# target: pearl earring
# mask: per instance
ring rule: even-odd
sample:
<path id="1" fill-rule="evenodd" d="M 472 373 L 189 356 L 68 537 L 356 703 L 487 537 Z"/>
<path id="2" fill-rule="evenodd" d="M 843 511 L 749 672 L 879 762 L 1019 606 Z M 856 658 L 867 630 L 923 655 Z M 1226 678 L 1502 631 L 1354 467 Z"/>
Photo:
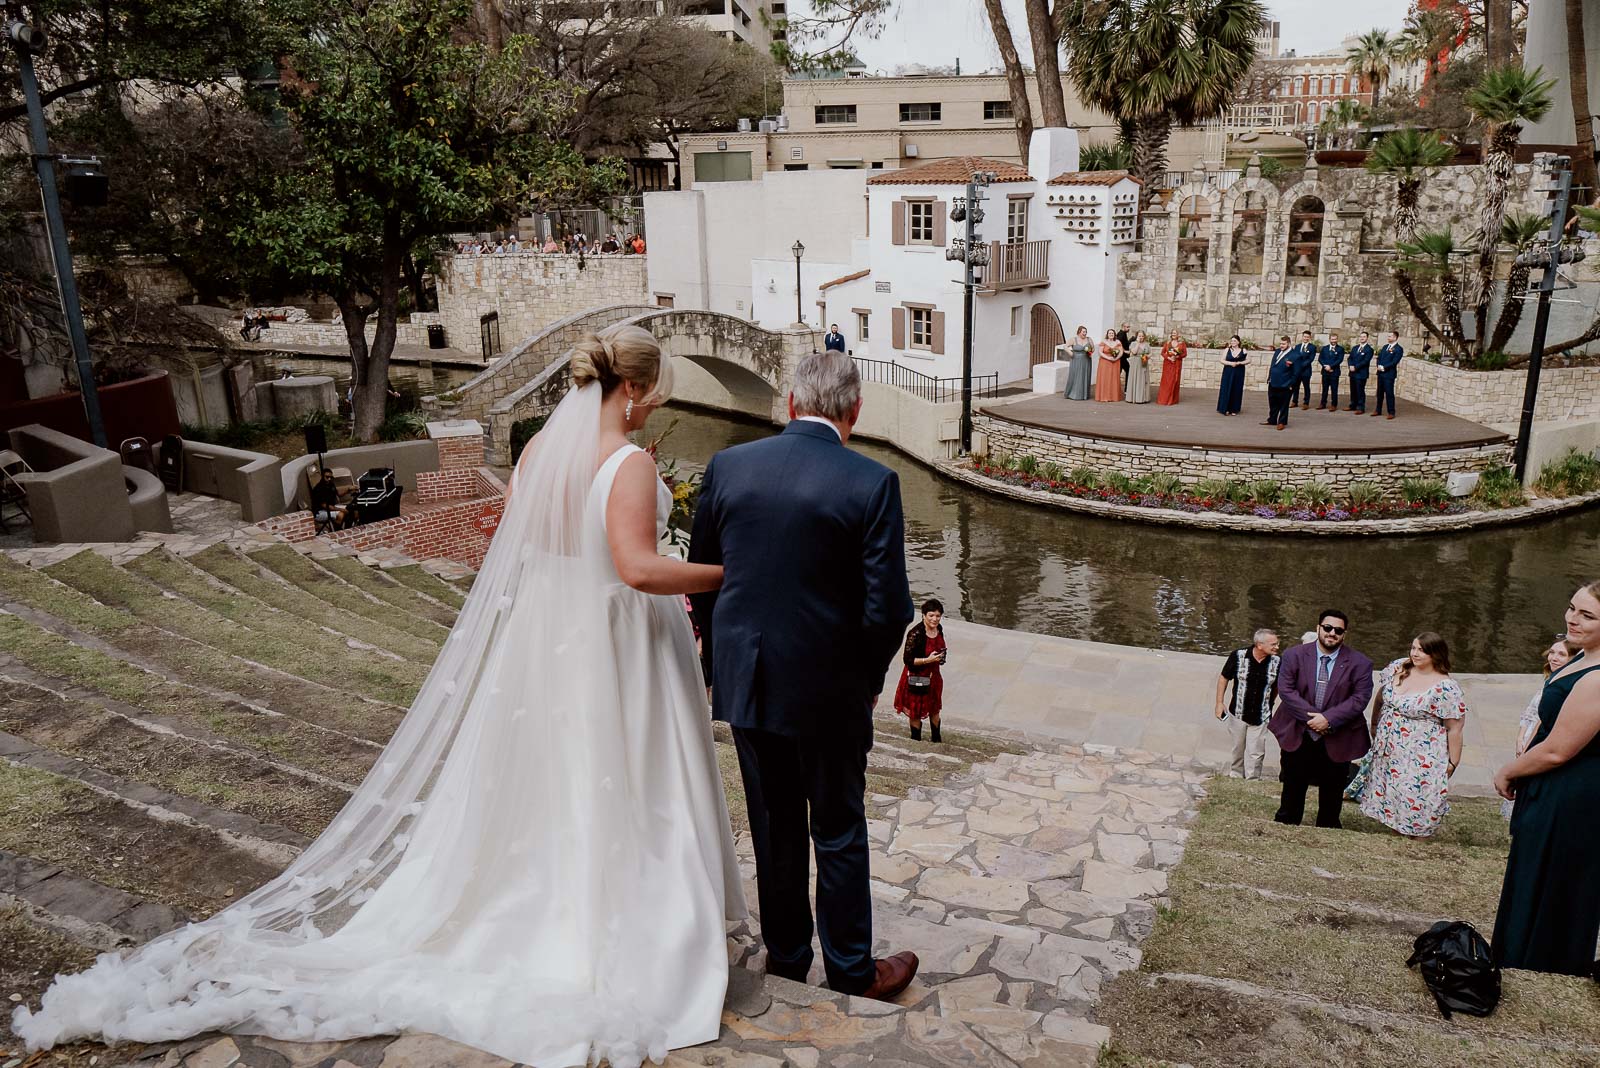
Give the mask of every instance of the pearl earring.
<path id="1" fill-rule="evenodd" d="M 631 418 L 634 406 L 634 401 L 630 398 L 627 402 L 625 409 L 625 423 L 631 421 Z"/>

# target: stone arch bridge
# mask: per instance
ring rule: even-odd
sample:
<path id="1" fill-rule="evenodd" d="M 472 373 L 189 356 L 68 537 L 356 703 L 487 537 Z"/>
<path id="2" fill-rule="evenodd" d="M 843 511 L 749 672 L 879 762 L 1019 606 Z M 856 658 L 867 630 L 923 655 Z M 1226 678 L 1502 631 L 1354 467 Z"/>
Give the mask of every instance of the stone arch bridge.
<path id="1" fill-rule="evenodd" d="M 583 335 L 623 321 L 648 329 L 675 361 L 678 398 L 779 421 L 787 415 L 783 407 L 798 359 L 821 347 L 821 332 L 806 327 L 772 332 L 734 316 L 701 310 L 666 309 L 637 305 L 615 305 L 590 310 L 558 321 L 518 344 L 514 349 L 468 383 L 426 401 L 443 418 L 473 418 L 486 425 L 489 463 L 509 466 L 511 429 L 517 421 L 549 414 L 570 387 L 569 352 Z"/>

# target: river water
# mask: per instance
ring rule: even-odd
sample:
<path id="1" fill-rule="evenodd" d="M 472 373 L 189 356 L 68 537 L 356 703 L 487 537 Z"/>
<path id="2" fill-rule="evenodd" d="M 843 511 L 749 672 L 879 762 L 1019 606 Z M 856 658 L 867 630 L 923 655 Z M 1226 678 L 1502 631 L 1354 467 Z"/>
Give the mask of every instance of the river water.
<path id="1" fill-rule="evenodd" d="M 1562 614 L 1573 589 L 1600 576 L 1600 512 L 1592 510 L 1534 525 L 1425 538 L 1309 538 L 1193 531 L 1104 520 L 998 498 L 943 478 L 892 449 L 865 442 L 851 445 L 898 472 L 902 486 L 911 587 L 915 598 L 938 597 L 952 615 L 987 625 L 1125 645 L 1217 653 L 1245 644 L 1255 627 L 1275 626 L 1289 643 L 1313 627 L 1320 609 L 1337 606 L 1351 615 L 1350 643 L 1381 664 L 1405 653 L 1415 633 L 1432 628 L 1447 637 L 1457 672 L 1532 672 L 1540 669 L 1539 656 L 1563 627 Z M 716 450 L 777 432 L 776 428 L 696 409 L 671 408 L 656 412 L 638 440 L 650 441 L 677 420 L 661 454 L 702 465 Z"/>

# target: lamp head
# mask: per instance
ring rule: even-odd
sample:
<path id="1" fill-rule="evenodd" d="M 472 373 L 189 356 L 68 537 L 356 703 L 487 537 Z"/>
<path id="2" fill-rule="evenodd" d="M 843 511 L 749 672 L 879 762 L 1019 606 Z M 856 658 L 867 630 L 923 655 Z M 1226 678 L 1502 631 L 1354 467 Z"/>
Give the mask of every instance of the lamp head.
<path id="1" fill-rule="evenodd" d="M 43 53 L 48 46 L 48 38 L 44 31 L 20 21 L 11 21 L 4 24 L 4 37 L 17 46 L 33 53 Z"/>

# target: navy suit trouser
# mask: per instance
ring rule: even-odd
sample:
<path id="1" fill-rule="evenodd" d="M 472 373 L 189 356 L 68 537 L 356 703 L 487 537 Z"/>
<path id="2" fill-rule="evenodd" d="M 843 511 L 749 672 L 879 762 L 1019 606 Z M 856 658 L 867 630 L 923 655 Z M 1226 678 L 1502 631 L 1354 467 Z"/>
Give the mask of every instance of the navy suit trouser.
<path id="1" fill-rule="evenodd" d="M 1377 377 L 1377 391 L 1375 413 L 1383 413 L 1386 399 L 1390 416 L 1395 414 L 1395 395 L 1394 391 L 1396 376 L 1393 372 L 1387 374 L 1380 372 Z"/>
<path id="2" fill-rule="evenodd" d="M 1366 373 L 1352 373 L 1349 378 L 1350 400 L 1350 407 L 1352 411 L 1364 412 L 1366 405 L 1366 390 L 1368 377 Z"/>
<path id="3" fill-rule="evenodd" d="M 1279 808 L 1274 817 L 1276 822 L 1299 826 L 1303 819 L 1308 789 L 1314 785 L 1318 790 L 1318 809 L 1315 826 L 1336 829 L 1341 827 L 1340 816 L 1344 790 L 1350 780 L 1351 762 L 1334 762 L 1329 758 L 1324 743 L 1307 735 L 1296 750 L 1282 752 L 1280 778 L 1282 789 Z"/>
<path id="4" fill-rule="evenodd" d="M 1269 407 L 1269 422 L 1280 425 L 1287 425 L 1289 409 L 1293 406 L 1294 386 L 1284 387 L 1269 387 L 1268 391 Z"/>
<path id="5" fill-rule="evenodd" d="M 1330 407 L 1337 409 L 1338 405 L 1339 385 L 1340 375 L 1336 372 L 1331 373 L 1323 371 L 1321 381 L 1321 398 L 1319 402 L 1319 407 Z"/>
<path id="6" fill-rule="evenodd" d="M 768 971 L 804 983 L 814 958 L 812 948 L 813 922 L 808 892 L 811 849 L 816 854 L 816 929 L 820 937 L 828 986 L 836 992 L 859 995 L 877 978 L 873 957 L 868 834 L 864 806 L 867 754 L 871 746 L 871 723 L 866 719 L 858 737 L 795 738 L 758 729 L 732 728 L 744 785 L 757 870 L 761 933 L 768 953 Z"/>
<path id="7" fill-rule="evenodd" d="M 1291 404 L 1295 399 L 1295 395 L 1299 394 L 1301 405 L 1309 406 L 1311 395 L 1311 373 L 1308 369 L 1298 377 L 1291 396 Z"/>

